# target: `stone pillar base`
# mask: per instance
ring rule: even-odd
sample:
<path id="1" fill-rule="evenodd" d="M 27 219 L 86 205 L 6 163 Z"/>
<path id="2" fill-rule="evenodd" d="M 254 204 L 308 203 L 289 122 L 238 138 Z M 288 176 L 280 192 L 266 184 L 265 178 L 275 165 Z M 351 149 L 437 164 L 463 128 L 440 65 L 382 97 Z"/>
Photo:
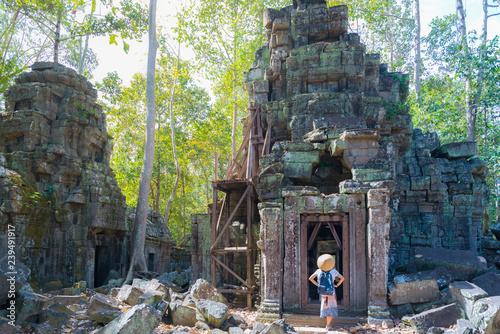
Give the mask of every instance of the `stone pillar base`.
<path id="1" fill-rule="evenodd" d="M 257 316 L 256 321 L 263 323 L 269 322 L 271 323 L 281 319 L 281 314 L 280 309 L 279 300 L 275 300 L 265 299 L 259 307 Z"/>
<path id="2" fill-rule="evenodd" d="M 390 313 L 387 309 L 383 309 L 377 306 L 369 306 L 368 309 L 368 318 L 367 320 L 368 324 L 371 324 L 383 326 L 387 326 L 387 328 L 392 328 L 394 327 L 394 323 L 392 317 L 391 319 Z"/>

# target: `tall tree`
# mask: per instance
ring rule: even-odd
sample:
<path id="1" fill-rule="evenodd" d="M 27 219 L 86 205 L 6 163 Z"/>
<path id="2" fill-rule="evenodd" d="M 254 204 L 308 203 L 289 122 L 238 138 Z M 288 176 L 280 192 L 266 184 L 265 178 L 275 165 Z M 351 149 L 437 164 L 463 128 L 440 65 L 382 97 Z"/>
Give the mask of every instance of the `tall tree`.
<path id="1" fill-rule="evenodd" d="M 421 32 L 420 11 L 420 0 L 414 0 L 414 9 L 415 31 L 415 57 L 414 64 L 415 62 L 414 71 L 414 78 L 415 92 L 417 97 L 417 101 L 421 101 L 421 85 L 420 81 L 421 69 L 421 35 L 420 37 Z"/>
<path id="2" fill-rule="evenodd" d="M 131 282 L 134 269 L 141 271 L 147 271 L 147 266 L 144 253 L 145 249 L 146 226 L 147 220 L 149 196 L 154 159 L 155 133 L 155 116 L 156 112 L 155 91 L 155 83 L 156 55 L 158 47 L 158 42 L 156 36 L 156 0 L 150 0 L 149 9 L 149 44 L 147 68 L 147 84 L 146 88 L 147 94 L 147 109 L 146 140 L 143 167 L 141 173 L 137 207 L 136 210 L 136 218 L 132 243 L 132 248 L 130 267 L 127 275 L 126 282 Z"/>

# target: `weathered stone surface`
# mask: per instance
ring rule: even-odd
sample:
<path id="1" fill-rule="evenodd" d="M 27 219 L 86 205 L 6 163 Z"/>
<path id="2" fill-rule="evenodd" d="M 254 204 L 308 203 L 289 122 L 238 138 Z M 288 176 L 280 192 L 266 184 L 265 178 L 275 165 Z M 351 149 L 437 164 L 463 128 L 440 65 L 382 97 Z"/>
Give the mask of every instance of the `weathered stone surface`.
<path id="1" fill-rule="evenodd" d="M 451 143 L 441 146 L 436 152 L 436 156 L 441 158 L 456 159 L 465 158 L 467 159 L 477 154 L 477 142 L 460 142 L 458 143 Z"/>
<path id="2" fill-rule="evenodd" d="M 149 281 L 148 281 L 146 285 L 144 287 L 145 292 L 152 292 L 156 291 L 160 292 L 164 294 L 168 293 L 168 287 L 166 286 L 161 282 L 157 279 L 153 279 Z"/>
<path id="3" fill-rule="evenodd" d="M 132 306 L 136 305 L 137 304 L 137 300 L 142 294 L 143 296 L 143 292 L 139 289 L 130 285 L 124 285 L 120 290 L 116 298 Z"/>
<path id="4" fill-rule="evenodd" d="M 471 251 L 444 249 L 437 249 L 425 247 L 415 247 L 415 257 L 412 261 L 416 264 L 418 268 L 422 270 L 429 269 L 433 269 L 439 267 L 443 267 L 447 269 L 455 279 L 467 280 L 486 270 L 486 264 L 484 258 L 478 257 Z"/>
<path id="5" fill-rule="evenodd" d="M 490 296 L 500 296 L 500 275 L 492 272 L 489 272 L 477 277 L 472 280 L 472 283 L 476 285 L 482 289 Z"/>
<path id="6" fill-rule="evenodd" d="M 492 224 L 490 227 L 491 232 L 494 234 L 497 240 L 500 240 L 500 223 L 497 222 L 497 223 Z"/>
<path id="7" fill-rule="evenodd" d="M 67 313 L 59 312 L 53 309 L 49 308 L 42 310 L 39 316 L 39 322 L 42 323 L 46 322 L 50 324 L 52 327 L 57 328 L 61 328 L 66 325 L 67 325 L 71 322 Z"/>
<path id="8" fill-rule="evenodd" d="M 116 311 L 103 309 L 99 309 L 89 314 L 89 319 L 99 324 L 105 325 L 109 323 L 123 313 L 120 311 Z"/>
<path id="9" fill-rule="evenodd" d="M 133 307 L 116 318 L 103 328 L 98 331 L 99 334 L 127 334 L 148 333 L 152 333 L 161 321 L 160 312 L 159 312 L 150 306 L 145 304 L 141 304 Z"/>
<path id="10" fill-rule="evenodd" d="M 219 328 L 227 319 L 229 315 L 228 313 L 229 309 L 225 304 L 208 300 L 198 300 L 196 304 L 197 309 L 203 316 L 207 321 L 209 325 L 215 328 Z"/>
<path id="11" fill-rule="evenodd" d="M 18 310 L 18 315 L 16 320 L 16 324 L 22 324 L 26 321 L 33 321 L 34 317 L 38 316 L 41 312 L 44 306 L 48 303 L 50 299 L 42 295 L 34 293 L 32 290 L 26 288 L 26 286 L 19 290 L 19 299 L 16 300 L 16 310 Z"/>
<path id="12" fill-rule="evenodd" d="M 439 299 L 440 295 L 438 286 L 436 280 L 424 280 L 420 281 L 417 281 L 401 283 L 394 284 L 393 289 L 390 289 L 389 294 L 390 301 L 392 305 L 399 305 L 415 303 L 423 303 L 431 301 L 435 301 Z"/>
<path id="13" fill-rule="evenodd" d="M 493 297 L 489 297 L 478 300 L 474 305 L 472 315 L 470 319 L 473 324 L 483 333 L 487 334 L 500 333 L 500 296 L 495 296 Z"/>
<path id="14" fill-rule="evenodd" d="M 70 296 L 62 295 L 58 295 L 51 297 L 51 298 L 54 303 L 60 303 L 63 305 L 69 306 L 67 305 L 77 304 L 83 301 L 87 301 L 88 297 L 84 295 L 74 295 Z"/>
<path id="15" fill-rule="evenodd" d="M 115 311 L 119 310 L 119 302 L 114 299 L 102 294 L 98 293 L 97 292 L 91 300 L 89 305 L 87 309 L 87 314 L 91 314 L 91 313 L 100 309 L 114 310 Z"/>
<path id="16" fill-rule="evenodd" d="M 178 325 L 194 327 L 197 320 L 196 313 L 196 309 L 192 307 L 185 306 L 175 303 L 170 302 L 169 307 L 169 317 L 171 317 L 173 324 L 177 326 Z"/>
<path id="17" fill-rule="evenodd" d="M 417 281 L 429 280 L 433 279 L 437 281 L 438 287 L 440 290 L 444 288 L 449 285 L 453 278 L 447 269 L 442 267 L 438 267 L 437 269 L 431 270 L 414 273 L 408 274 L 399 275 L 394 277 L 394 283 L 399 284 Z"/>
<path id="18" fill-rule="evenodd" d="M 164 295 L 162 292 L 156 291 L 148 291 L 140 296 L 137 300 L 136 304 L 142 304 L 144 303 L 156 308 L 156 307 L 162 300 Z"/>
<path id="19" fill-rule="evenodd" d="M 15 328 L 11 321 L 13 321 L 6 318 L 0 317 L 0 331 L 1 333 L 10 334 L 14 334 L 16 333 Z"/>
<path id="20" fill-rule="evenodd" d="M 474 304 L 477 300 L 487 297 L 488 295 L 484 290 L 473 284 L 466 281 L 458 281 L 450 284 L 450 290 L 453 300 L 458 302 L 461 306 L 468 318 L 471 319 L 472 315 Z"/>
<path id="21" fill-rule="evenodd" d="M 404 317 L 402 321 L 409 323 L 416 332 L 420 334 L 426 333 L 429 328 L 434 327 L 442 327 L 447 328 L 455 324 L 462 316 L 461 310 L 457 303 L 447 305 L 437 308 L 426 311 L 419 314 L 408 317 Z"/>
<path id="22" fill-rule="evenodd" d="M 37 274 L 31 277 L 43 292 L 62 289 L 61 294 L 81 294 L 71 287 L 74 282 L 87 281 L 89 287 L 98 287 L 110 280 L 110 271 L 125 265 L 128 244 L 126 240 L 132 233 L 126 223 L 127 207 L 114 173 L 109 164 L 113 146 L 106 128 L 105 115 L 102 108 L 97 102 L 97 92 L 89 81 L 72 69 L 58 63 L 34 63 L 30 72 L 22 73 L 5 93 L 5 109 L 0 118 L 0 230 L 7 231 L 8 224 L 16 224 L 16 245 L 23 246 L 21 251 L 16 252 L 16 263 L 23 263 Z M 165 271 L 172 238 L 165 224 L 157 224 L 158 219 L 152 219 L 148 225 L 147 250 L 156 255 L 156 268 Z M 0 277 L 0 304 L 5 295 L 2 291 L 5 280 Z M 0 249 L 7 249 L 7 238 L 1 238 Z M 27 270 L 18 270 L 18 279 L 23 279 Z M 21 184 L 24 188 L 24 196 L 17 190 Z M 36 201 L 26 200 L 35 196 L 41 197 Z M 40 249 L 51 249 L 49 255 Z"/>
<path id="23" fill-rule="evenodd" d="M 210 283 L 203 279 L 198 279 L 191 288 L 190 295 L 196 299 L 212 300 L 213 301 L 222 303 L 227 305 L 228 303 L 226 299 L 217 289 L 213 287 Z"/>
<path id="24" fill-rule="evenodd" d="M 18 292 L 27 282 L 29 276 L 31 272 L 29 268 L 20 261 L 15 261 L 15 268 L 12 270 L 8 268 L 9 262 L 8 253 L 0 260 L 0 304 L 5 304 L 8 300 L 9 292 L 12 291 Z M 9 275 L 10 272 L 16 272 L 16 275 L 14 275 L 14 279 L 12 279 L 12 275 Z"/>
<path id="25" fill-rule="evenodd" d="M 454 334 L 480 334 L 480 331 L 475 327 L 473 323 L 468 320 L 464 319 L 459 319 L 457 322 L 456 328 L 454 332 Z"/>

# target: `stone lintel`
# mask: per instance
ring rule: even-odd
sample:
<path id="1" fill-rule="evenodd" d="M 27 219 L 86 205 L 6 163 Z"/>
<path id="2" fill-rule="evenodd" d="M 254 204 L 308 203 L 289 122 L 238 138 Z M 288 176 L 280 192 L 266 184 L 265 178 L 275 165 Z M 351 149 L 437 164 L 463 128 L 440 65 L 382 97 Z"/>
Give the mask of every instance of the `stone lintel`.
<path id="1" fill-rule="evenodd" d="M 377 130 L 369 129 L 351 129 L 343 132 L 340 138 L 343 139 L 366 139 L 371 138 L 376 139 L 380 138 L 380 134 Z"/>

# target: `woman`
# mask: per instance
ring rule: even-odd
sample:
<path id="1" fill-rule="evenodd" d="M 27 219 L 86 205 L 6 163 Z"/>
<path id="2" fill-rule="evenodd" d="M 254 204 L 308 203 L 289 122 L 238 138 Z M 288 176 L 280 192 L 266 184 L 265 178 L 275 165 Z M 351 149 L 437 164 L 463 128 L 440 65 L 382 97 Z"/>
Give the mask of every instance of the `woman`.
<path id="1" fill-rule="evenodd" d="M 318 258 L 317 263 L 319 269 L 314 272 L 309 278 L 309 279 L 314 285 L 319 286 L 320 276 L 322 272 L 326 272 L 326 274 L 331 275 L 331 281 L 334 288 L 336 288 L 342 284 L 344 280 L 344 278 L 338 271 L 334 269 L 335 264 L 335 260 L 332 255 L 328 254 L 323 254 Z M 324 294 L 320 292 L 321 307 L 320 316 L 322 318 L 327 317 L 327 323 L 326 330 L 332 330 L 331 323 L 334 316 L 338 316 L 336 296 L 335 293 L 335 289 L 331 289 L 334 291 L 331 295 L 327 292 Z M 339 277 L 339 282 L 335 285 L 335 277 Z M 314 280 L 318 277 L 318 281 Z"/>

